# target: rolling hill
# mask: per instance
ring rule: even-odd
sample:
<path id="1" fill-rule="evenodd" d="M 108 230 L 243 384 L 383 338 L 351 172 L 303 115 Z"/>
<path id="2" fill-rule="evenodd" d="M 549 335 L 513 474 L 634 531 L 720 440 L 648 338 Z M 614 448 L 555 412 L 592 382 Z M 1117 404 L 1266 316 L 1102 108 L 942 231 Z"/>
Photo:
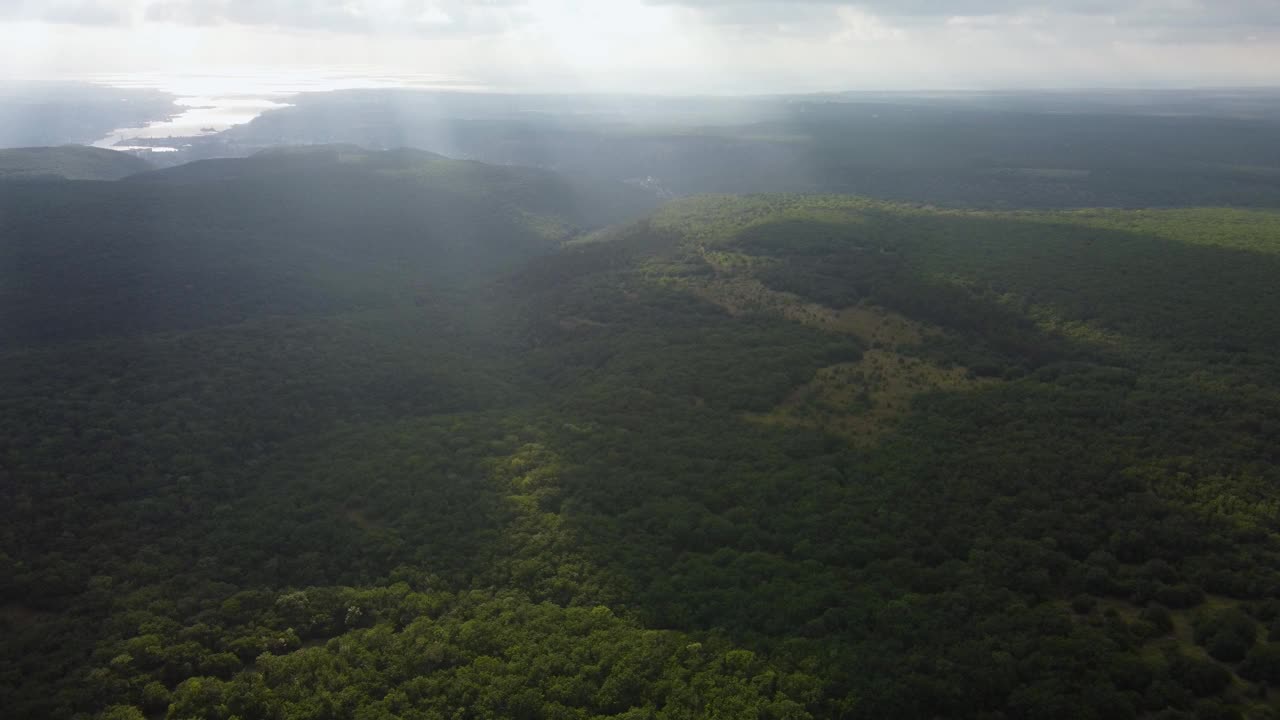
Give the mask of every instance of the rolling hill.
<path id="1" fill-rule="evenodd" d="M 7 248 L 8 350 L 0 354 L 0 521 L 0 703 L 18 717 L 357 718 L 997 718 L 1273 717 L 1280 672 L 1280 323 L 1280 215 L 1242 210 L 1011 212 L 942 210 L 838 196 L 709 196 L 669 203 L 645 219 L 578 234 L 604 201 L 547 173 L 461 163 L 423 154 L 327 147 L 182 167 L 116 182 L 54 185 L 5 205 L 5 229 L 29 240 Z"/>
<path id="2" fill-rule="evenodd" d="M 367 152 L 355 148 L 313 147 L 288 151 L 269 151 L 247 159 L 204 161 L 108 183 L 21 183 L 7 188 L 0 201 L 3 304 L 10 310 L 0 322 L 0 338 L 11 343 L 197 327 L 237 322 L 261 315 L 301 314 L 371 306 L 412 295 L 418 286 L 450 287 L 553 248 L 582 229 L 643 212 L 654 201 L 642 193 L 620 185 L 577 186 L 547 171 L 485 166 L 414 151 Z"/>
<path id="3" fill-rule="evenodd" d="M 56 147 L 43 147 L 0 149 L 0 182 L 19 180 L 115 180 L 153 169 L 145 160 L 126 153 L 78 145 L 68 145 Z"/>

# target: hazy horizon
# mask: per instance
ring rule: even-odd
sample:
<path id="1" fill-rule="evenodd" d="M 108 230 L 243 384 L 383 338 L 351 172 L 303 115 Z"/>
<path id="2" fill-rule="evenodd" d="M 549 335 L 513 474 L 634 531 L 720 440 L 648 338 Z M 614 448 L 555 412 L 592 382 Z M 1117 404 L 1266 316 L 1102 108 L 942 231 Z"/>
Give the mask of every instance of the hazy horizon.
<path id="1" fill-rule="evenodd" d="M 349 66 L 365 77 L 432 77 L 451 84 L 504 92 L 618 92 L 648 94 L 768 94 L 872 90 L 958 90 L 1248 87 L 1280 85 L 1280 6 L 1265 0 L 1080 0 L 1055 3 L 1021 0 L 912 1 L 626 0 L 592 4 L 567 0 L 492 0 L 488 2 L 389 0 L 245 2 L 241 0 L 63 0 L 38 3 L 9 0 L 0 4 L 0 80 L 84 80 L 95 76 L 157 73 L 302 74 L 319 67 Z"/>
<path id="2" fill-rule="evenodd" d="M 1253 118 L 1278 118 L 1278 87 L 1092 88 L 1039 87 L 995 89 L 941 88 L 734 93 L 656 92 L 617 90 L 538 91 L 486 87 L 445 76 L 346 66 L 300 68 L 269 68 L 195 72 L 91 73 L 74 79 L 0 84 L 0 96 L 6 99 L 0 146 L 83 144 L 118 150 L 167 152 L 248 124 L 270 112 L 284 110 L 337 93 L 359 91 L 344 98 L 378 98 L 389 107 L 399 106 L 400 123 L 410 125 L 454 105 L 460 117 L 469 113 L 553 113 L 566 117 L 613 116 L 619 121 L 651 127 L 745 125 L 774 117 L 792 102 L 844 103 L 929 104 L 1036 113 L 1088 113 Z M 433 98 L 440 106 L 422 105 L 422 98 Z"/>

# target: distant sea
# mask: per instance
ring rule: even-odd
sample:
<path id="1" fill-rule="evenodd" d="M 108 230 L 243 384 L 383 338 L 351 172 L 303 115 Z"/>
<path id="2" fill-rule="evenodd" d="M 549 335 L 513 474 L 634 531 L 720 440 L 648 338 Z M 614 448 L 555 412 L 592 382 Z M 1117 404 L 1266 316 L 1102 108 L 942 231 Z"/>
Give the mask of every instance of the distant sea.
<path id="1" fill-rule="evenodd" d="M 141 126 L 118 128 L 93 143 L 97 147 L 121 150 L 144 149 L 161 152 L 178 150 L 180 141 L 171 146 L 133 146 L 128 141 L 136 139 L 188 138 L 215 133 L 250 121 L 267 111 L 289 107 L 288 99 L 300 93 L 358 89 L 387 89 L 400 88 L 477 91 L 485 88 L 457 78 L 419 73 L 407 74 L 360 67 L 281 69 L 255 68 L 197 74 L 138 73 L 93 75 L 85 78 L 88 82 L 109 87 L 158 90 L 174 95 L 178 111 L 173 116 Z"/>

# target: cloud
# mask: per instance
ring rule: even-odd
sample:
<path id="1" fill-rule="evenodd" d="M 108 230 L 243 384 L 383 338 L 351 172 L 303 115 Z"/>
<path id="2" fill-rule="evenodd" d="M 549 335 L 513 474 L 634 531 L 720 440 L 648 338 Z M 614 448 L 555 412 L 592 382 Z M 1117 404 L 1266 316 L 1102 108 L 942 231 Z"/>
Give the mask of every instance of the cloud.
<path id="1" fill-rule="evenodd" d="M 787 92 L 852 89 L 1245 85 L 1280 85 L 1280 0 L 0 0 L 0 76 L 170 71 L 178 66 L 202 74 L 230 67 L 307 70 L 322 66 L 361 65 L 403 72 L 462 77 L 487 86 L 526 90 L 598 89 L 655 92 Z"/>
<path id="2" fill-rule="evenodd" d="M 144 15 L 148 21 L 193 25 L 216 25 L 227 24 L 354 33 L 415 33 L 437 31 L 456 33 L 483 34 L 507 29 L 523 20 L 519 0 L 168 0 L 158 0 L 147 5 Z"/>
<path id="3" fill-rule="evenodd" d="M 799 27 L 834 26 L 840 17 L 855 14 L 873 18 L 887 25 L 907 29 L 950 26 L 993 27 L 1001 25 L 1036 26 L 1049 30 L 1089 32 L 1087 25 L 1115 34 L 1128 33 L 1143 39 L 1174 38 L 1185 40 L 1199 37 L 1207 39 L 1280 31 L 1280 0 L 796 0 L 785 2 L 777 0 L 645 0 L 651 6 L 683 8 L 695 12 L 714 24 L 782 30 Z"/>
<path id="4" fill-rule="evenodd" d="M 1125 40 L 1148 42 L 1224 42 L 1280 32 L 1280 0 L 643 0 L 643 5 L 657 11 L 674 11 L 691 23 L 757 34 L 827 37 L 841 33 L 851 18 L 909 32 L 950 27 L 972 32 L 981 29 L 1031 29 L 1047 36 L 1075 34 L 1074 42 Z M 106 25 L 143 21 L 190 26 L 234 25 L 349 33 L 482 35 L 522 28 L 535 21 L 548 0 L 0 0 L 0 20 L 24 20 L 63 24 Z M 617 0 L 559 2 L 573 13 L 601 12 L 612 8 Z"/>
<path id="5" fill-rule="evenodd" d="M 113 1 L 109 0 L 0 0 L 0 20 L 36 21 L 54 24 L 89 25 L 114 25 L 127 23 L 131 19 L 133 7 L 131 2 L 117 0 Z"/>

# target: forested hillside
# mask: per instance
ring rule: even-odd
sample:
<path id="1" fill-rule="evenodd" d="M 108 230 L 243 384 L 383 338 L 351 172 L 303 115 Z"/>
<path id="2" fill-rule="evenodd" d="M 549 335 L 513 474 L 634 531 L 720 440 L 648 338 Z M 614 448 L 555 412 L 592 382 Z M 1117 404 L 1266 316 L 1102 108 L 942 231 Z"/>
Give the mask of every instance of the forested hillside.
<path id="1" fill-rule="evenodd" d="M 6 195 L 1 211 L 7 350 L 0 355 L 0 704 L 10 717 L 201 718 L 629 718 L 1273 718 L 1280 703 L 1280 478 L 1280 214 L 1237 210 L 1026 212 L 947 211 L 843 197 L 705 197 L 675 202 L 646 219 L 584 234 L 602 206 L 544 174 L 333 148 L 315 154 L 196 165 L 125 181 Z"/>
<path id="2" fill-rule="evenodd" d="M 7 311 L 0 318 L 0 342 L 54 341 L 129 332 L 186 329 L 238 322 L 261 316 L 330 313 L 402 301 L 417 288 L 451 287 L 516 264 L 586 229 L 644 213 L 655 201 L 639 190 L 602 183 L 584 187 L 542 170 L 489 167 L 410 150 L 371 152 L 352 147 L 324 146 L 261 153 L 246 159 L 204 161 L 108 183 L 23 183 L 6 186 L 0 200 L 0 299 Z"/>
<path id="3" fill-rule="evenodd" d="M 152 169 L 147 161 L 126 153 L 91 147 L 69 145 L 58 147 L 43 147 L 0 149 L 0 182 L 19 180 L 25 181 L 62 179 L 67 180 L 116 180 Z"/>

